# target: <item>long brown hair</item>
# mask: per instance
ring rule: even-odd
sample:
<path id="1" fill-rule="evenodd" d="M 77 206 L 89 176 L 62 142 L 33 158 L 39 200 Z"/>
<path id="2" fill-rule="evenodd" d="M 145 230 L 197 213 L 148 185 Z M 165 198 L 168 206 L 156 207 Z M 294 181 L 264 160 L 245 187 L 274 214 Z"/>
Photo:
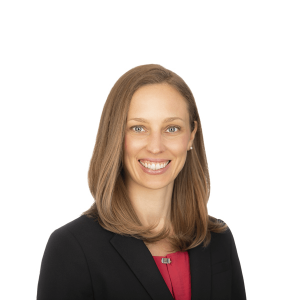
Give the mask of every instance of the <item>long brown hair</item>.
<path id="1" fill-rule="evenodd" d="M 135 67 L 127 72 L 119 78 L 109 93 L 103 109 L 88 173 L 88 182 L 91 193 L 95 201 L 91 207 L 81 214 L 98 220 L 99 224 L 107 230 L 123 235 L 131 236 L 141 239 L 148 244 L 167 237 L 172 245 L 174 251 L 185 251 L 201 244 L 205 247 L 211 242 L 211 232 L 222 232 L 227 229 L 227 225 L 208 215 L 207 205 L 210 193 L 210 180 L 201 124 L 195 100 L 191 91 L 183 79 L 173 72 L 157 64 L 148 64 Z M 134 210 L 129 198 L 124 181 L 123 158 L 123 149 L 125 131 L 130 103 L 134 92 L 144 85 L 165 83 L 169 84 L 182 94 L 187 103 L 191 132 L 194 128 L 194 121 L 197 121 L 198 126 L 193 143 L 193 150 L 188 151 L 185 165 L 179 173 L 174 182 L 171 206 L 171 215 L 170 220 L 159 233 L 153 233 L 152 229 L 157 225 L 143 226 Z M 171 226 L 174 234 L 169 235 Z"/>

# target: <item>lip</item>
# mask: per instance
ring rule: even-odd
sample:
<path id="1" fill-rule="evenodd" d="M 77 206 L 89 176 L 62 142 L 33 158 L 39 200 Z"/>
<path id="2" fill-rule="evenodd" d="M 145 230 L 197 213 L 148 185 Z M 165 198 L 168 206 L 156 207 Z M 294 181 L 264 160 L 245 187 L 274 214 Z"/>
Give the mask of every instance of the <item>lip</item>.
<path id="1" fill-rule="evenodd" d="M 141 158 L 137 160 L 145 160 L 153 162 L 163 162 L 170 161 L 170 159 L 161 159 L 147 158 Z"/>
<path id="2" fill-rule="evenodd" d="M 172 162 L 172 160 L 170 160 L 170 161 L 166 167 L 158 170 L 152 170 L 145 167 L 138 161 L 138 163 L 141 167 L 144 172 L 150 175 L 157 175 L 165 173 L 168 169 L 170 165 Z"/>

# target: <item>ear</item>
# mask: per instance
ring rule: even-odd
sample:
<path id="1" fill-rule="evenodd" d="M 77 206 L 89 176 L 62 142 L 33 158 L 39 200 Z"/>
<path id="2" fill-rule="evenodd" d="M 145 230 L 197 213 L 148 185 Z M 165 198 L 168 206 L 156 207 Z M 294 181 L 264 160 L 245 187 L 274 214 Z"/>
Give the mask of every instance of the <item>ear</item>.
<path id="1" fill-rule="evenodd" d="M 194 130 L 192 131 L 190 140 L 188 144 L 188 149 L 189 151 L 191 146 L 192 146 L 195 136 L 196 133 L 198 128 L 197 121 L 194 121 Z"/>

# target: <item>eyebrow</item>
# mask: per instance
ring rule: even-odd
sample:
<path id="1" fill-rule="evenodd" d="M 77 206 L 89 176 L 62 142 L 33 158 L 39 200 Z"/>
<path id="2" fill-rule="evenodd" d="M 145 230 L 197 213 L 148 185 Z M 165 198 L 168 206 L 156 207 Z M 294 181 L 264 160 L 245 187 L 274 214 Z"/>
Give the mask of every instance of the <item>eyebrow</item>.
<path id="1" fill-rule="evenodd" d="M 178 117 L 170 117 L 165 119 L 164 118 L 163 123 L 165 123 L 170 122 L 177 119 L 184 121 L 184 120 Z M 133 120 L 146 123 L 148 123 L 150 122 L 145 119 L 141 118 L 132 118 L 134 119 L 130 119 L 129 121 Z"/>

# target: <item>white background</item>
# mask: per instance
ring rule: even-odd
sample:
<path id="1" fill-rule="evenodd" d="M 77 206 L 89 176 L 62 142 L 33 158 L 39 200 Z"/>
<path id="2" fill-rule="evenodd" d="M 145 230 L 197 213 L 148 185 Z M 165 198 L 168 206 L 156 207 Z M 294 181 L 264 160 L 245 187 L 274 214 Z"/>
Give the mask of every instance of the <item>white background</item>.
<path id="1" fill-rule="evenodd" d="M 0 158 L 1 186 L 1 268 L 1 299 L 35 299 L 41 261 L 48 238 L 53 231 L 76 218 L 94 202 L 87 185 L 87 174 L 103 106 L 110 90 L 119 77 L 133 67 L 144 64 L 157 63 L 175 72 L 185 80 L 195 96 L 202 125 L 211 179 L 211 195 L 208 206 L 209 214 L 225 221 L 231 229 L 235 239 L 244 277 L 247 299 L 300 299 L 299 284 L 299 221 L 299 159 L 300 41 L 299 1 L 143 1 L 7 1 L 0 3 L 0 96 L 1 154 Z"/>

